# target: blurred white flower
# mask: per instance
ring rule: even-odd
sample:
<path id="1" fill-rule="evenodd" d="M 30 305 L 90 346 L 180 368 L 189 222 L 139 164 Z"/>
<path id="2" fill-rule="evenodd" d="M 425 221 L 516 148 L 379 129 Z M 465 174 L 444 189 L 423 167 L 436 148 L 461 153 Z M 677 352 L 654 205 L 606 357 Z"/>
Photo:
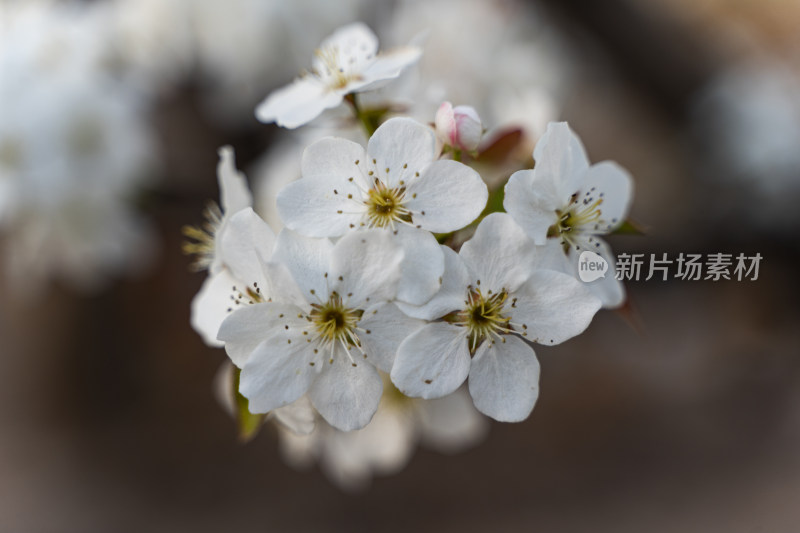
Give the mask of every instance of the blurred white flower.
<path id="1" fill-rule="evenodd" d="M 263 123 L 275 122 L 285 128 L 296 128 L 314 119 L 324 110 L 338 106 L 346 94 L 369 90 L 377 87 L 384 82 L 397 77 L 404 69 L 418 60 L 421 54 L 421 49 L 411 46 L 396 49 L 388 53 L 378 54 L 378 40 L 372 31 L 362 23 L 354 23 L 338 29 L 322 42 L 313 59 L 311 72 L 293 82 L 289 85 L 270 94 L 256 109 L 256 117 Z"/>
<path id="2" fill-rule="evenodd" d="M 489 427 L 488 421 L 475 410 L 464 388 L 445 398 L 427 401 L 413 399 L 403 396 L 385 379 L 385 391 L 377 411 L 370 424 L 361 430 L 342 432 L 321 421 L 312 433 L 303 435 L 284 430 L 279 432 L 281 450 L 286 462 L 297 468 L 306 468 L 317 462 L 332 481 L 345 490 L 358 490 L 368 487 L 373 475 L 388 475 L 400 471 L 409 461 L 418 442 L 442 453 L 456 453 L 479 443 L 485 436 Z"/>
<path id="3" fill-rule="evenodd" d="M 612 252 L 600 235 L 608 234 L 624 222 L 632 199 L 633 183 L 629 174 L 616 163 L 606 161 L 591 166 L 579 138 L 563 123 L 550 123 L 545 134 L 536 145 L 533 156 L 536 163 L 534 169 L 518 171 L 511 176 L 505 189 L 504 208 L 537 245 L 546 245 L 551 268 L 577 276 L 580 252 L 591 250 L 607 261 L 613 273 L 615 262 Z M 625 296 L 623 284 L 610 274 L 587 285 L 607 308 L 617 307 L 623 303 Z"/>
<path id="4" fill-rule="evenodd" d="M 442 317 L 443 321 L 432 322 L 413 333 L 400 344 L 391 374 L 392 381 L 405 395 L 430 399 L 452 394 L 469 376 L 469 391 L 478 410 L 499 421 L 514 422 L 526 419 L 538 398 L 539 365 L 534 352 L 525 340 L 551 345 L 560 343 L 585 331 L 601 303 L 576 279 L 563 273 L 540 269 L 540 252 L 507 213 L 493 213 L 481 222 L 472 238 L 463 245 L 459 254 L 445 248 L 447 264 L 441 291 L 427 304 L 416 311 L 403 307 L 418 317 L 430 320 Z"/>
<path id="5" fill-rule="evenodd" d="M 10 17 L 0 36 L 0 101 L 4 105 L 0 129 L 0 232 L 5 233 L 6 250 L 3 254 L 13 278 L 59 277 L 80 288 L 97 289 L 111 276 L 136 271 L 146 264 L 153 253 L 150 230 L 131 208 L 136 192 L 145 184 L 155 162 L 155 152 L 144 116 L 146 111 L 139 97 L 109 75 L 105 61 L 107 18 L 86 6 L 34 2 L 4 4 L 4 16 Z"/>

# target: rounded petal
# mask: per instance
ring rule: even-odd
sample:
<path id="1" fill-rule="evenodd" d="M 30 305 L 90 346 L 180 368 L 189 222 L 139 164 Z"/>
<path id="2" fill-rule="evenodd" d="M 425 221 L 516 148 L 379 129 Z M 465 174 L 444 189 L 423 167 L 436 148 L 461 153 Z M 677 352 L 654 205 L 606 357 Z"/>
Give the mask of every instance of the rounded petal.
<path id="1" fill-rule="evenodd" d="M 319 50 L 336 49 L 338 62 L 342 67 L 352 62 L 360 66 L 370 61 L 377 54 L 379 45 L 377 37 L 371 29 L 362 22 L 355 22 L 341 27 L 337 29 L 321 43 Z M 315 67 L 320 59 L 317 55 L 314 59 Z"/>
<path id="2" fill-rule="evenodd" d="M 369 361 L 382 371 L 389 373 L 392 368 L 399 345 L 410 335 L 425 325 L 425 321 L 412 318 L 403 313 L 393 304 L 383 304 L 366 310 L 358 326 L 365 331 L 359 335 L 362 347 Z"/>
<path id="3" fill-rule="evenodd" d="M 338 237 L 359 226 L 366 208 L 360 200 L 360 192 L 343 176 L 332 176 L 328 178 L 302 179 L 289 183 L 277 196 L 277 206 L 280 217 L 286 227 L 310 237 Z M 348 194 L 352 194 L 352 198 L 348 198 Z"/>
<path id="4" fill-rule="evenodd" d="M 278 236 L 271 261 L 285 265 L 307 302 L 317 301 L 313 294 L 324 296 L 328 295 L 328 281 L 326 275 L 329 269 L 334 246 L 328 239 L 321 239 L 306 237 L 288 229 L 284 228 Z"/>
<path id="5" fill-rule="evenodd" d="M 380 82 L 396 78 L 401 74 L 403 70 L 415 63 L 419 60 L 422 54 L 422 49 L 414 46 L 405 46 L 381 53 L 377 58 L 363 69 L 361 73 L 364 83 L 356 89 L 362 91 L 376 88 L 382 84 Z"/>
<path id="6" fill-rule="evenodd" d="M 247 285 L 264 281 L 262 262 L 268 260 L 272 254 L 276 239 L 273 231 L 251 208 L 247 207 L 234 214 L 228 221 L 220 238 L 220 252 L 223 262 L 231 271 L 236 278 Z"/>
<path id="7" fill-rule="evenodd" d="M 533 155 L 535 162 L 534 172 L 535 176 L 534 186 L 541 191 L 543 195 L 559 198 L 564 205 L 569 199 L 581 186 L 586 172 L 589 167 L 588 159 L 580 139 L 572 131 L 566 122 L 551 122 L 535 147 Z"/>
<path id="8" fill-rule="evenodd" d="M 299 399 L 288 405 L 276 409 L 272 411 L 272 416 L 285 427 L 293 433 L 301 435 L 308 435 L 315 429 L 316 412 L 307 396 L 301 396 Z"/>
<path id="9" fill-rule="evenodd" d="M 304 150 L 301 163 L 302 175 L 304 179 L 313 179 L 326 180 L 343 189 L 338 193 L 358 193 L 356 198 L 361 198 L 360 189 L 348 180 L 352 178 L 364 187 L 362 169 L 366 163 L 366 156 L 364 148 L 359 144 L 342 138 L 328 137 L 314 142 Z"/>
<path id="10" fill-rule="evenodd" d="M 282 127 L 293 129 L 310 122 L 326 109 L 334 107 L 340 104 L 343 98 L 342 94 L 329 90 L 315 78 L 309 76 L 296 80 L 287 86 L 274 91 L 260 104 L 256 108 L 256 118 L 263 123 L 275 122 Z"/>
<path id="11" fill-rule="evenodd" d="M 626 296 L 624 284 L 615 278 L 616 268 L 615 256 L 609 245 L 603 240 L 593 235 L 590 242 L 587 238 L 579 250 L 570 249 L 567 259 L 570 269 L 569 274 L 578 277 L 578 263 L 581 251 L 588 249 L 596 253 L 608 262 L 609 266 L 605 276 L 585 284 L 588 289 L 602 302 L 603 308 L 612 309 L 619 307 L 624 303 Z"/>
<path id="12" fill-rule="evenodd" d="M 594 315 L 601 307 L 601 301 L 591 293 L 586 284 L 565 273 L 546 270 L 538 270 L 513 294 L 517 299 L 516 306 L 513 310 L 512 321 L 523 325 L 523 331 L 527 340 L 549 345 L 558 344 L 583 332 L 591 322 Z"/>
<path id="13" fill-rule="evenodd" d="M 476 219 L 485 208 L 488 197 L 488 189 L 478 173 L 464 164 L 450 160 L 441 160 L 434 162 L 423 171 L 420 178 L 412 180 L 408 186 L 406 195 L 410 199 L 404 204 L 412 213 L 413 223 L 424 229 L 434 232 L 449 232 L 462 228 Z"/>
<path id="14" fill-rule="evenodd" d="M 220 191 L 220 198 L 222 209 L 225 214 L 231 214 L 235 213 L 241 209 L 252 206 L 253 200 L 244 174 L 235 168 L 234 151 L 231 146 L 223 146 L 217 151 L 220 158 L 217 168 L 217 173 Z"/>
<path id="15" fill-rule="evenodd" d="M 536 248 L 521 229 L 507 213 L 492 213 L 482 220 L 473 237 L 462 246 L 460 254 L 464 262 L 482 290 L 491 290 L 495 292 L 502 290 L 513 292 L 526 281 L 536 267 L 538 260 Z"/>
<path id="16" fill-rule="evenodd" d="M 538 245 L 543 245 L 547 239 L 547 234 L 550 227 L 558 222 L 558 217 L 556 210 L 564 207 L 560 199 L 534 186 L 534 170 L 523 170 L 513 173 L 506 185 L 503 205 L 505 209 L 524 230 L 529 237 Z"/>
<path id="17" fill-rule="evenodd" d="M 395 303 L 406 315 L 426 320 L 433 320 L 441 317 L 453 311 L 463 308 L 467 298 L 468 291 L 467 287 L 470 283 L 469 273 L 460 256 L 449 247 L 441 246 L 445 261 L 445 267 L 440 289 L 428 302 L 420 306 L 415 306 L 401 302 Z"/>
<path id="18" fill-rule="evenodd" d="M 414 305 L 421 305 L 429 301 L 442 285 L 444 270 L 444 255 L 441 247 L 430 232 L 402 225 L 398 227 L 395 239 L 404 252 L 404 256 L 401 266 L 401 276 L 397 290 L 397 300 Z"/>
<path id="19" fill-rule="evenodd" d="M 369 303 L 375 304 L 395 298 L 397 287 L 401 275 L 400 266 L 404 256 L 404 251 L 390 232 L 380 229 L 372 229 L 350 233 L 339 240 L 331 251 L 330 274 L 330 290 L 337 291 L 349 307 L 366 308 Z"/>
<path id="20" fill-rule="evenodd" d="M 538 397 L 540 366 L 532 348 L 515 336 L 504 336 L 505 342 L 484 343 L 479 347 L 473 360 L 469 374 L 469 392 L 477 409 L 491 418 L 503 422 L 518 422 L 527 418 L 532 410 Z"/>
<path id="21" fill-rule="evenodd" d="M 300 310 L 296 306 L 272 303 L 261 303 L 252 305 L 240 306 L 223 321 L 219 329 L 217 337 L 220 341 L 224 342 L 226 351 L 232 362 L 238 367 L 242 368 L 255 348 L 271 335 L 274 329 L 280 325 L 285 317 L 295 317 Z"/>
<path id="22" fill-rule="evenodd" d="M 368 424 L 377 409 L 383 390 L 382 380 L 376 369 L 368 363 L 351 362 L 341 349 L 337 349 L 337 354 L 332 358 L 333 362 L 322 362 L 322 371 L 309 390 L 309 396 L 314 406 L 328 423 L 334 427 L 343 431 L 350 431 L 362 428 Z"/>
<path id="23" fill-rule="evenodd" d="M 442 397 L 453 392 L 463 383 L 470 371 L 470 355 L 467 343 L 467 329 L 442 322 L 436 322 L 428 325 L 412 334 L 400 345 L 391 374 L 391 380 L 400 391 L 407 396 L 429 399 Z"/>
<path id="24" fill-rule="evenodd" d="M 192 300 L 190 322 L 194 330 L 199 334 L 207 345 L 214 347 L 220 347 L 225 344 L 216 338 L 221 324 L 228 317 L 232 302 L 230 297 L 233 293 L 232 287 L 238 282 L 225 268 L 217 274 L 207 277 L 200 290 Z"/>
<path id="25" fill-rule="evenodd" d="M 606 161 L 592 166 L 586 174 L 579 196 L 585 196 L 589 204 L 601 198 L 603 203 L 599 206 L 601 218 L 593 225 L 580 228 L 583 233 L 602 234 L 611 232 L 625 220 L 631 203 L 633 192 L 633 180 L 627 171 L 614 162 Z"/>
<path id="26" fill-rule="evenodd" d="M 265 413 L 290 404 L 305 394 L 318 375 L 321 365 L 311 365 L 316 357 L 312 349 L 298 329 L 294 329 L 287 332 L 280 332 L 270 337 L 258 345 L 242 367 L 239 390 L 242 395 L 249 399 L 249 410 L 254 413 Z"/>
<path id="27" fill-rule="evenodd" d="M 378 177 L 391 188 L 398 187 L 402 183 L 409 184 L 436 158 L 436 138 L 434 132 L 429 128 L 412 119 L 405 117 L 397 117 L 388 120 L 377 129 L 368 142 L 367 151 L 368 164 Z"/>

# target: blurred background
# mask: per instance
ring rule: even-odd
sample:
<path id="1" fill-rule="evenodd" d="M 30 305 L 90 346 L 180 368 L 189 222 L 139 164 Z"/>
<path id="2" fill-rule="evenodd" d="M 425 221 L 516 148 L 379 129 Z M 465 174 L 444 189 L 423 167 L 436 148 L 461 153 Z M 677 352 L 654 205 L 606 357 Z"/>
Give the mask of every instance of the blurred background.
<path id="1" fill-rule="evenodd" d="M 648 0 L 429 1 L 127 0 L 75 2 L 0 0 L 0 532 L 209 531 L 432 531 L 795 532 L 800 521 L 800 319 L 798 272 L 800 215 L 800 3 L 788 0 Z M 231 143 L 264 218 L 277 225 L 272 205 L 279 184 L 298 177 L 298 156 L 311 138 L 349 123 L 335 111 L 294 133 L 255 121 L 252 109 L 268 94 L 308 67 L 314 48 L 338 26 L 359 19 L 371 25 L 384 48 L 423 41 L 424 55 L 418 66 L 379 95 L 427 123 L 442 100 L 474 106 L 490 132 L 514 125 L 525 133 L 514 168 L 530 167 L 530 153 L 548 120 L 567 120 L 584 141 L 591 161 L 614 159 L 633 173 L 636 188 L 631 217 L 647 228 L 647 236 L 613 236 L 610 241 L 616 253 L 760 253 L 763 257 L 757 281 L 629 281 L 630 311 L 601 311 L 585 334 L 554 348 L 536 347 L 542 368 L 540 399 L 529 420 L 519 424 L 492 423 L 484 442 L 450 456 L 421 447 L 398 474 L 378 477 L 357 493 L 340 490 L 316 465 L 299 472 L 283 461 L 275 428 L 269 424 L 247 445 L 238 442 L 234 423 L 214 398 L 212 382 L 226 355 L 205 345 L 189 324 L 189 305 L 204 279 L 181 252 L 181 226 L 200 223 L 205 202 L 217 199 L 217 148 Z"/>

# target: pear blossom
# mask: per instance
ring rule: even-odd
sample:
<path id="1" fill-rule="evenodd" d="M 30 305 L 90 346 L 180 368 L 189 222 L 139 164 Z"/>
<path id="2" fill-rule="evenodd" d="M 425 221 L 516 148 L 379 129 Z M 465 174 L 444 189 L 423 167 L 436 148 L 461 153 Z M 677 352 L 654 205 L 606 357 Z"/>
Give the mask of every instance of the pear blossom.
<path id="1" fill-rule="evenodd" d="M 209 346 L 223 346 L 216 337 L 219 327 L 233 305 L 245 296 L 238 296 L 241 291 L 260 291 L 266 284 L 259 261 L 270 259 L 276 237 L 271 229 L 251 208 L 252 198 L 245 176 L 235 168 L 233 147 L 226 146 L 219 149 L 219 160 L 217 171 L 222 209 L 212 202 L 205 210 L 206 221 L 201 228 L 189 226 L 184 228 L 184 233 L 190 240 L 184 244 L 184 253 L 195 254 L 194 269 L 208 269 L 209 276 L 191 303 L 191 325 Z"/>
<path id="2" fill-rule="evenodd" d="M 626 219 L 632 197 L 632 180 L 629 174 L 617 164 L 609 161 L 590 165 L 580 139 L 574 134 L 566 123 L 550 123 L 544 135 L 538 142 L 533 153 L 536 164 L 534 169 L 518 171 L 511 176 L 505 189 L 504 208 L 537 245 L 546 245 L 549 267 L 577 276 L 578 258 L 581 252 L 588 250 L 595 252 L 609 263 L 610 271 L 614 272 L 615 262 L 611 250 L 600 236 L 612 232 Z M 604 307 L 612 308 L 621 305 L 625 299 L 624 287 L 612 274 L 587 285 L 603 303 Z"/>
<path id="3" fill-rule="evenodd" d="M 363 427 L 369 422 L 378 406 L 383 385 L 375 367 L 388 371 L 391 367 L 397 347 L 404 338 L 422 325 L 421 321 L 405 316 L 391 301 L 395 296 L 403 252 L 385 231 L 373 230 L 346 235 L 335 244 L 326 239 L 311 239 L 285 229 L 278 236 L 271 261 L 263 266 L 270 284 L 266 300 L 253 294 L 252 304 L 234 310 L 222 324 L 218 335 L 233 363 L 241 368 L 240 393 L 249 399 L 250 412 L 263 413 L 290 404 L 307 393 L 313 405 L 327 422 L 341 430 L 347 431 Z"/>
<path id="4" fill-rule="evenodd" d="M 538 397 L 539 364 L 533 350 L 525 341 L 552 345 L 560 343 L 582 332 L 600 307 L 600 302 L 576 279 L 563 273 L 538 268 L 541 253 L 508 214 L 495 213 L 486 217 L 479 225 L 473 238 L 464 244 L 458 254 L 445 248 L 446 266 L 442 288 L 431 301 L 415 310 L 406 305 L 403 309 L 420 318 L 443 320 L 430 323 L 412 334 L 401 343 L 391 373 L 392 382 L 405 394 L 412 397 L 437 398 L 452 393 L 469 377 L 469 392 L 478 410 L 499 421 L 521 421 L 529 415 Z"/>
<path id="5" fill-rule="evenodd" d="M 451 160 L 435 160 L 437 154 L 435 134 L 431 129 L 411 119 L 399 117 L 391 119 L 380 126 L 369 140 L 366 150 L 359 144 L 340 138 L 325 138 L 309 146 L 303 154 L 301 179 L 286 186 L 276 198 L 279 214 L 287 227 L 305 235 L 316 237 L 335 237 L 368 228 L 377 228 L 394 233 L 399 244 L 407 249 L 397 299 L 414 304 L 423 304 L 437 291 L 444 266 L 444 260 L 436 240 L 429 232 L 449 232 L 459 229 L 473 221 L 484 208 L 489 191 L 478 173 L 465 165 Z"/>
<path id="6" fill-rule="evenodd" d="M 307 123 L 315 118 L 324 110 L 338 106 L 346 94 L 369 90 L 377 87 L 386 81 L 397 77 L 404 69 L 418 60 L 422 49 L 412 46 L 403 47 L 386 54 L 378 54 L 378 39 L 365 24 L 357 22 L 340 28 L 322 42 L 313 59 L 311 72 L 297 79 L 289 85 L 270 94 L 256 109 L 256 118 L 263 123 L 275 122 L 281 126 L 292 129 Z"/>
<path id="7" fill-rule="evenodd" d="M 458 106 L 454 108 L 450 102 L 443 102 L 436 113 L 435 122 L 436 134 L 440 141 L 446 146 L 469 152 L 476 151 L 482 136 L 483 130 L 480 118 L 474 108 L 470 106 Z"/>
<path id="8" fill-rule="evenodd" d="M 398 472 L 408 464 L 418 443 L 441 453 L 456 453 L 476 444 L 485 436 L 489 428 L 488 420 L 475 410 L 467 392 L 463 387 L 447 397 L 431 400 L 411 399 L 402 394 L 384 377 L 384 394 L 378 409 L 370 424 L 361 430 L 344 432 L 335 429 L 323 421 L 318 422 L 313 432 L 300 433 L 281 426 L 278 433 L 281 452 L 287 463 L 298 469 L 307 468 L 317 461 L 328 478 L 342 489 L 353 491 L 364 489 L 368 486 L 373 475 L 387 475 Z"/>

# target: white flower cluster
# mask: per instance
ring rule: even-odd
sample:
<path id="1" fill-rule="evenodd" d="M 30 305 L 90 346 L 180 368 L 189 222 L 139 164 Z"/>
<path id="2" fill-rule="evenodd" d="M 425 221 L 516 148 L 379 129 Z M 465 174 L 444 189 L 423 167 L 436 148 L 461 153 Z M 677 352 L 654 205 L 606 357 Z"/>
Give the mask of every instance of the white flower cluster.
<path id="1" fill-rule="evenodd" d="M 326 137 L 307 146 L 301 158 L 302 178 L 285 186 L 277 196 L 277 210 L 284 227 L 277 235 L 251 208 L 252 201 L 243 176 L 236 171 L 231 147 L 222 148 L 218 172 L 223 209 L 211 209 L 205 230 L 188 229 L 188 251 L 199 252 L 198 265 L 208 267 L 210 275 L 193 304 L 192 323 L 210 345 L 223 346 L 237 371 L 236 384 L 251 413 L 268 413 L 296 433 L 309 433 L 320 416 L 314 438 L 295 439 L 300 449 L 315 450 L 322 461 L 350 440 L 320 436 L 364 429 L 376 415 L 386 391 L 407 399 L 434 400 L 468 392 L 476 410 L 498 421 L 515 422 L 527 419 L 539 395 L 539 364 L 532 345 L 561 343 L 583 332 L 601 307 L 616 307 L 624 301 L 622 286 L 611 277 L 591 285 L 577 279 L 577 254 L 590 249 L 613 264 L 609 249 L 599 237 L 622 225 L 631 199 L 631 177 L 611 162 L 590 166 L 581 144 L 565 123 L 551 123 L 534 150 L 535 169 L 515 172 L 505 187 L 504 213 L 498 205 L 488 210 L 489 188 L 476 170 L 458 159 L 469 153 L 478 158 L 482 124 L 474 108 L 444 103 L 436 119 L 436 129 L 406 117 L 388 118 L 369 137 L 366 145 L 336 137 Z M 321 70 L 270 96 L 257 112 L 258 117 L 297 126 L 374 81 L 399 76 L 398 62 L 380 68 L 373 44 L 364 49 L 370 60 L 340 50 L 360 49 L 368 29 L 352 24 L 325 41 L 329 72 Z M 338 67 L 338 58 L 357 57 Z M 359 119 L 361 110 L 351 101 Z"/>

